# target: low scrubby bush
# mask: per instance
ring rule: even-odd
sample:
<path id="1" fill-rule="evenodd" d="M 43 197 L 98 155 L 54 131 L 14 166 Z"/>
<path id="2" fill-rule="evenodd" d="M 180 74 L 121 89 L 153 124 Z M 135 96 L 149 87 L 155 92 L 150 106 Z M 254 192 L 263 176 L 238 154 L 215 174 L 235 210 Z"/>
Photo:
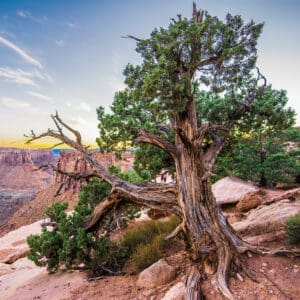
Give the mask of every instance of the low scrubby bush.
<path id="1" fill-rule="evenodd" d="M 137 271 L 139 271 L 143 270 L 157 261 L 163 257 L 165 251 L 169 248 L 170 244 L 170 242 L 165 240 L 164 235 L 157 235 L 159 236 L 155 236 L 151 242 L 147 244 L 140 244 L 135 251 L 132 256 L 132 260 Z"/>
<path id="2" fill-rule="evenodd" d="M 289 241 L 293 243 L 300 243 L 300 214 L 297 214 L 297 215 L 289 217 L 287 221 L 287 232 Z"/>
<path id="3" fill-rule="evenodd" d="M 127 249 L 128 254 L 131 258 L 134 265 L 137 271 L 141 271 L 163 257 L 166 250 L 168 250 L 171 245 L 170 241 L 166 241 L 165 237 L 169 234 L 178 226 L 179 222 L 178 217 L 172 216 L 169 220 L 165 221 L 148 221 L 141 224 L 137 227 L 127 230 L 125 234 L 121 243 L 123 247 Z"/>
<path id="4" fill-rule="evenodd" d="M 107 183 L 101 182 L 97 179 L 93 179 L 90 183 L 82 187 L 82 192 L 80 193 L 78 203 L 75 208 L 73 214 L 69 215 L 64 211 L 68 208 L 68 203 L 56 203 L 47 209 L 45 214 L 53 225 L 52 228 L 44 227 L 40 235 L 31 235 L 27 239 L 30 250 L 28 254 L 28 258 L 35 262 L 38 266 L 46 265 L 49 273 L 53 273 L 61 267 L 68 269 L 76 268 L 83 263 L 86 268 L 97 274 L 109 274 L 117 272 L 125 261 L 123 247 L 118 243 L 110 241 L 108 237 L 101 237 L 101 231 L 107 231 L 112 230 L 117 227 L 115 220 L 116 218 L 109 214 L 103 220 L 100 232 L 88 233 L 83 229 L 83 225 L 87 218 L 92 212 L 95 207 L 104 197 L 108 195 L 111 188 Z M 138 212 L 135 206 L 123 206 L 122 219 L 120 223 L 125 224 L 126 217 L 130 218 L 135 217 Z"/>

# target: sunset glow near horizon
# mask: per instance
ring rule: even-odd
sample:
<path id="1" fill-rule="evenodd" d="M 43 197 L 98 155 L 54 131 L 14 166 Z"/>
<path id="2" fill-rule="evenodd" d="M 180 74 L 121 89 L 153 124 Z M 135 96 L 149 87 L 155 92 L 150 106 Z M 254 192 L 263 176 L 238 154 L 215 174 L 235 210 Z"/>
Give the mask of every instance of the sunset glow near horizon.
<path id="1" fill-rule="evenodd" d="M 85 1 L 49 0 L 42 1 L 0 0 L 0 146 L 26 148 L 24 135 L 32 129 L 38 133 L 53 127 L 50 116 L 57 110 L 62 118 L 81 132 L 86 144 L 95 145 L 95 138 L 98 136 L 96 110 L 100 105 L 108 109 L 112 102 L 114 93 L 124 88 L 122 71 L 128 62 L 137 64 L 141 61 L 135 50 L 134 40 L 120 38 L 126 35 L 131 34 L 145 39 L 155 27 L 166 27 L 172 18 L 179 14 L 186 17 L 191 17 L 192 1 L 181 0 L 123 1 L 93 0 Z M 300 124 L 300 102 L 298 98 L 298 83 L 300 64 L 298 55 L 300 48 L 298 33 L 300 22 L 300 3 L 295 0 L 280 1 L 212 0 L 195 1 L 199 7 L 223 19 L 227 13 L 242 15 L 245 21 L 265 22 L 264 30 L 258 43 L 258 65 L 261 71 L 274 88 L 287 90 L 289 105 L 297 111 L 297 124 Z M 49 147 L 53 142 L 46 140 L 30 146 L 36 148 Z"/>

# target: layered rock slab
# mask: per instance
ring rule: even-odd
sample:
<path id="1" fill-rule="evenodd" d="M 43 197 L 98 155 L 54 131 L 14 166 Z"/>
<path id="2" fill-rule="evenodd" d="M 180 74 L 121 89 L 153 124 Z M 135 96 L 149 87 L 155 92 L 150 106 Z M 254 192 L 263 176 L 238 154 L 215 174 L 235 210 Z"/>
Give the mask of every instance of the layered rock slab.
<path id="1" fill-rule="evenodd" d="M 255 193 L 259 192 L 259 188 L 250 182 L 247 182 L 235 177 L 225 177 L 218 181 L 212 186 L 212 190 L 217 202 L 218 203 L 222 205 L 225 204 L 231 204 L 236 203 L 240 201 L 242 197 L 245 197 L 246 195 Z"/>

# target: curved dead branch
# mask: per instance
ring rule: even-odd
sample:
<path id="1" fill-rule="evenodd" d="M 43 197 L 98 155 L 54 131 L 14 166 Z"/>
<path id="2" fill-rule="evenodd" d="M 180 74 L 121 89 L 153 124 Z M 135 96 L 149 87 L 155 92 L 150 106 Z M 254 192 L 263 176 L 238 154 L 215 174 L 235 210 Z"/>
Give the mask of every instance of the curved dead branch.
<path id="1" fill-rule="evenodd" d="M 176 153 L 177 153 L 175 145 L 174 145 L 168 141 L 153 134 L 143 129 L 139 129 L 137 138 L 135 140 L 136 143 L 146 143 L 154 145 L 164 150 L 169 153 L 172 157 L 176 157 Z"/>
<path id="2" fill-rule="evenodd" d="M 183 232 L 184 224 L 182 223 L 180 224 L 175 228 L 173 232 L 171 232 L 167 237 L 166 235 L 165 240 L 169 240 L 174 238 L 181 232 Z"/>
<path id="3" fill-rule="evenodd" d="M 177 191 L 176 186 L 172 184 L 153 184 L 135 185 L 121 179 L 115 175 L 112 174 L 100 164 L 82 144 L 80 134 L 60 119 L 57 113 L 52 118 L 58 131 L 56 131 L 49 129 L 44 133 L 37 135 L 32 131 L 27 144 L 45 137 L 53 137 L 80 152 L 84 160 L 91 165 L 92 169 L 88 171 L 79 173 L 66 172 L 57 168 L 52 165 L 47 165 L 52 169 L 60 173 L 73 178 L 78 179 L 84 178 L 97 177 L 111 185 L 113 189 L 113 199 L 131 202 L 151 208 L 169 211 L 178 215 L 180 215 L 180 211 L 178 207 L 176 195 Z M 159 146 L 169 152 L 175 154 L 175 146 L 170 143 L 141 129 L 139 138 L 141 142 L 147 142 Z M 96 213 L 91 217 L 95 220 L 97 216 L 102 217 L 104 211 L 110 206 L 112 195 L 110 195 L 110 200 L 96 209 Z M 63 127 L 75 135 L 76 141 L 73 140 L 64 134 Z M 45 168 L 46 166 L 41 166 L 41 168 Z M 96 221 L 91 222 L 91 224 Z"/>
<path id="4" fill-rule="evenodd" d="M 35 171 L 40 170 L 52 170 L 60 174 L 67 176 L 76 180 L 81 179 L 88 179 L 94 177 L 98 177 L 97 174 L 97 173 L 94 169 L 88 170 L 84 172 L 68 172 L 60 169 L 56 167 L 52 164 L 44 164 L 40 166 L 38 167 L 40 168 L 35 169 Z"/>
<path id="5" fill-rule="evenodd" d="M 84 225 L 84 230 L 91 231 L 96 228 L 103 218 L 105 214 L 117 204 L 124 202 L 128 202 L 155 209 L 180 215 L 180 212 L 177 206 L 176 197 L 174 191 L 174 187 L 164 187 L 164 185 L 158 185 L 154 186 L 150 186 L 138 187 L 137 185 L 137 190 L 133 191 L 130 193 L 122 191 L 119 187 L 114 187 L 110 195 L 105 198 L 96 206 L 91 215 L 88 219 Z"/>

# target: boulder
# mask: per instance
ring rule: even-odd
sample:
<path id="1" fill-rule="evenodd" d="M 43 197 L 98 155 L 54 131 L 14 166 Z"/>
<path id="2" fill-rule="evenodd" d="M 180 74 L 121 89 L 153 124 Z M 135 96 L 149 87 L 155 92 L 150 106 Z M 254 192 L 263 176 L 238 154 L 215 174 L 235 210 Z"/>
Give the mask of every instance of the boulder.
<path id="1" fill-rule="evenodd" d="M 237 211 L 240 212 L 247 212 L 252 209 L 257 207 L 263 203 L 263 198 L 257 193 L 250 193 L 252 194 L 247 194 L 241 198 L 241 199 L 236 206 Z"/>
<path id="2" fill-rule="evenodd" d="M 300 200 L 293 201 L 286 199 L 280 201 L 273 203 L 269 205 L 262 205 L 255 209 L 253 209 L 247 213 L 245 218 L 241 221 L 232 224 L 233 228 L 237 231 L 238 234 L 244 236 L 247 241 L 258 244 L 267 241 L 271 241 L 282 238 L 286 236 L 286 232 L 285 232 L 287 217 L 300 213 Z"/>
<path id="3" fill-rule="evenodd" d="M 166 263 L 165 259 L 161 259 L 140 273 L 138 278 L 137 285 L 141 287 L 153 288 L 159 286 L 164 285 L 174 280 L 176 276 L 176 271 L 173 267 Z"/>
<path id="4" fill-rule="evenodd" d="M 11 272 L 12 272 L 12 268 L 11 265 L 3 263 L 0 263 L 0 277 L 3 275 L 7 274 Z"/>
<path id="5" fill-rule="evenodd" d="M 213 193 L 216 198 L 217 203 L 222 204 L 228 204 L 235 203 L 239 202 L 241 198 L 249 194 L 251 194 L 255 193 L 259 191 L 259 188 L 253 184 L 234 177 L 225 177 L 213 184 L 212 189 Z"/>
<path id="6" fill-rule="evenodd" d="M 185 298 L 185 293 L 186 291 L 185 286 L 183 282 L 179 282 L 170 288 L 162 299 L 163 300 L 184 300 Z"/>
<path id="7" fill-rule="evenodd" d="M 26 239 L 30 234 L 41 234 L 41 223 L 44 221 L 39 221 L 30 225 L 24 226 L 16 230 L 10 232 L 4 236 L 0 238 L 0 263 L 7 263 L 11 264 L 20 258 L 25 257 L 29 249 Z"/>

